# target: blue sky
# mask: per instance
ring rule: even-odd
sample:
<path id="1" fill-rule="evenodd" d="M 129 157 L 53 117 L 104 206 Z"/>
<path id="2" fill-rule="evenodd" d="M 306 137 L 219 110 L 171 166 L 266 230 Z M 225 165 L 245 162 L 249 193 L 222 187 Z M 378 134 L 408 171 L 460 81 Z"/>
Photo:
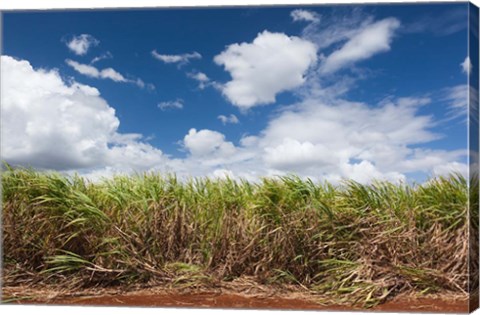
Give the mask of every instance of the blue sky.
<path id="1" fill-rule="evenodd" d="M 367 182 L 375 178 L 391 180 L 421 180 L 429 176 L 454 171 L 464 171 L 466 167 L 466 118 L 468 58 L 467 43 L 467 3 L 427 5 L 367 5 L 173 9 L 34 12 L 3 13 L 2 91 L 3 121 L 3 159 L 14 164 L 79 173 L 94 177 L 120 172 L 159 170 L 190 176 L 227 176 L 255 179 L 261 176 L 294 173 L 319 180 L 349 178 Z"/>

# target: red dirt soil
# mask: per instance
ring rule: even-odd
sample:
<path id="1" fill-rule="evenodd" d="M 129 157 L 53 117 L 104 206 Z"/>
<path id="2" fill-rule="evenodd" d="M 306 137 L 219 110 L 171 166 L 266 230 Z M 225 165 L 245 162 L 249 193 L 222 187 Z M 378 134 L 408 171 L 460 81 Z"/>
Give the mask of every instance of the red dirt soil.
<path id="1" fill-rule="evenodd" d="M 313 299 L 278 297 L 250 296 L 237 294 L 215 293 L 191 293 L 187 294 L 171 293 L 134 293 L 110 295 L 77 297 L 55 298 L 47 301 L 21 300 L 13 302 L 19 304 L 82 305 L 107 306 L 128 306 L 169 307 L 210 308 L 232 308 L 255 309 L 278 309 L 301 310 L 353 310 L 354 308 L 347 306 L 318 304 Z M 468 299 L 451 299 L 400 297 L 375 307 L 369 310 L 391 312 L 402 311 L 456 313 L 468 313 Z"/>

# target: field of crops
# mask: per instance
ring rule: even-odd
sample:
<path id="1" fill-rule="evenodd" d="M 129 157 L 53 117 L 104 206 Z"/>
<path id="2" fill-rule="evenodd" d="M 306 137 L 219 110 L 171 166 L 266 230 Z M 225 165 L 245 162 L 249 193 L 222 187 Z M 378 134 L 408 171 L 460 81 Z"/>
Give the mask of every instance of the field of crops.
<path id="1" fill-rule="evenodd" d="M 83 287 L 141 284 L 158 284 L 186 288 L 212 287 L 217 284 L 247 277 L 263 285 L 292 285 L 318 294 L 323 299 L 343 303 L 370 306 L 403 292 L 433 293 L 438 292 L 466 293 L 468 289 L 468 180 L 458 175 L 435 178 L 422 185 L 397 185 L 385 182 L 363 185 L 348 180 L 337 186 L 326 183 L 319 184 L 293 176 L 264 179 L 258 183 L 229 180 L 196 179 L 181 181 L 172 176 L 149 174 L 111 178 L 94 184 L 79 177 L 68 177 L 22 169 L 8 169 L 2 176 L 3 201 L 3 286 L 25 284 L 67 286 L 72 289 Z"/>

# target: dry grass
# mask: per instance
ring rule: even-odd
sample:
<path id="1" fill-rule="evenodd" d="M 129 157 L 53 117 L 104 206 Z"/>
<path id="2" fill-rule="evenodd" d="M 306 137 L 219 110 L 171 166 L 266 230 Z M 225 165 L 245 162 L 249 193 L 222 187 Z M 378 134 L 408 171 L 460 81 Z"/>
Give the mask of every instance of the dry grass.
<path id="1" fill-rule="evenodd" d="M 305 291 L 339 303 L 371 306 L 404 292 L 461 294 L 469 291 L 468 256 L 469 223 L 467 219 L 469 190 L 469 183 L 459 175 L 433 179 L 424 185 L 396 185 L 385 182 L 363 185 L 350 181 L 338 186 L 303 181 L 294 176 L 264 180 L 257 184 L 227 180 L 194 179 L 182 183 L 174 177 L 146 174 L 129 177 L 117 177 L 98 183 L 90 183 L 79 177 L 68 178 L 60 175 L 10 169 L 3 174 L 3 212 L 4 286 L 34 285 L 57 285 L 70 290 L 81 288 L 164 284 L 171 287 L 189 289 L 211 288 L 247 278 L 258 286 L 295 286 Z"/>

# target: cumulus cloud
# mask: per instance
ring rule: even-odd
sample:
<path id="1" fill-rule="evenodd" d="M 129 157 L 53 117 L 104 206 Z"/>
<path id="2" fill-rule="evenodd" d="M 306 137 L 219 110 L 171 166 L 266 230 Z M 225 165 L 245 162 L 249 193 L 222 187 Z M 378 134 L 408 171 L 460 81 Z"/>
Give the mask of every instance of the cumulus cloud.
<path id="1" fill-rule="evenodd" d="M 229 156 L 235 153 L 235 149 L 234 145 L 230 142 L 225 141 L 225 136 L 218 132 L 206 129 L 198 131 L 193 127 L 184 138 L 183 142 L 186 149 L 194 156 L 203 156 L 214 155 Z"/>
<path id="2" fill-rule="evenodd" d="M 348 164 L 342 165 L 343 179 L 347 178 L 361 183 L 369 183 L 375 180 L 380 180 L 394 182 L 398 183 L 406 181 L 406 176 L 403 174 L 396 171 L 384 172 L 379 171 L 375 166 L 375 165 L 368 161 L 363 160 L 358 163 Z"/>
<path id="3" fill-rule="evenodd" d="M 184 103 L 183 99 L 177 99 L 173 101 L 167 101 L 158 103 L 157 107 L 164 111 L 171 109 L 182 109 L 184 105 Z"/>
<path id="4" fill-rule="evenodd" d="M 290 90 L 303 84 L 305 80 L 304 75 L 308 68 L 316 62 L 317 58 L 315 45 L 310 42 L 294 36 L 290 37 L 282 33 L 273 33 L 265 31 L 257 35 L 252 43 L 233 44 L 213 59 L 219 65 L 223 65 L 233 78 L 222 87 L 222 92 L 232 104 L 244 110 L 259 105 L 273 103 L 277 94 L 281 92 Z"/>
<path id="5" fill-rule="evenodd" d="M 465 173 L 468 165 L 460 161 L 466 157 L 466 150 L 455 150 L 451 151 L 427 149 L 423 146 L 444 136 L 431 131 L 437 125 L 432 116 L 418 114 L 421 108 L 431 104 L 431 99 L 423 97 L 390 98 L 377 104 L 357 103 L 339 99 L 326 101 L 312 96 L 299 103 L 285 108 L 269 121 L 267 127 L 256 135 L 246 135 L 240 140 L 238 145 L 228 141 L 224 134 L 216 131 L 191 129 L 182 142 L 190 154 L 183 162 L 184 169 L 191 174 L 201 174 L 216 177 L 244 178 L 250 180 L 256 180 L 263 176 L 283 175 L 294 173 L 303 178 L 336 182 L 346 179 L 351 179 L 367 184 L 373 180 L 406 181 L 412 174 L 435 175 L 453 169 Z"/>
<path id="6" fill-rule="evenodd" d="M 348 41 L 339 49 L 330 54 L 325 60 L 322 66 L 322 73 L 330 73 L 338 70 L 355 62 L 369 58 L 378 53 L 390 50 L 390 45 L 395 32 L 400 27 L 400 22 L 394 18 L 387 18 L 380 21 L 368 25 Z"/>
<path id="7" fill-rule="evenodd" d="M 374 107 L 366 104 L 338 100 L 331 104 L 325 103 L 321 100 L 312 98 L 282 113 L 270 122 L 260 138 L 255 140 L 259 146 L 264 148 L 263 160 L 269 168 L 287 172 L 294 171 L 299 174 L 331 179 L 354 178 L 364 181 L 373 178 L 396 180 L 406 179 L 404 173 L 419 172 L 433 172 L 434 167 L 456 160 L 462 152 L 447 155 L 440 151 L 429 151 L 428 154 L 418 149 L 412 149 L 415 145 L 428 143 L 440 137 L 429 130 L 433 127 L 433 117 L 418 115 L 419 108 L 429 102 L 429 99 L 403 98 L 385 102 Z M 424 160 L 427 155 L 431 160 Z"/>
<path id="8" fill-rule="evenodd" d="M 8 56 L 1 56 L 2 88 L 1 100 L 2 106 L 2 159 L 14 165 L 29 166 L 42 169 L 69 170 L 82 171 L 100 169 L 107 167 L 124 170 L 144 170 L 162 163 L 165 158 L 161 151 L 141 141 L 141 135 L 118 133 L 119 121 L 115 114 L 115 110 L 103 99 L 96 88 L 74 82 L 68 84 L 63 81 L 60 74 L 55 70 L 34 69 L 28 61 L 15 59 Z"/>
<path id="9" fill-rule="evenodd" d="M 75 54 L 81 56 L 87 54 L 89 49 L 93 46 L 97 46 L 100 42 L 94 37 L 92 35 L 86 34 L 80 34 L 82 35 L 74 36 L 68 41 L 66 43 L 67 47 Z"/>
<path id="10" fill-rule="evenodd" d="M 460 64 L 463 73 L 469 75 L 472 67 L 469 56 L 467 56 L 464 61 Z"/>
<path id="11" fill-rule="evenodd" d="M 467 177 L 467 168 L 465 164 L 457 162 L 453 161 L 455 162 L 448 162 L 450 163 L 436 165 L 433 169 L 433 175 L 438 176 L 448 176 L 449 174 L 456 173 L 462 174 L 463 176 Z"/>
<path id="12" fill-rule="evenodd" d="M 2 92 L 1 96 L 2 110 L 1 122 L 3 135 L 1 153 L 1 158 L 11 164 L 72 173 L 77 172 L 93 180 L 118 174 L 147 171 L 175 172 L 180 176 L 205 176 L 226 165 L 245 159 L 245 153 L 236 154 L 237 150 L 233 143 L 226 140 L 224 135 L 216 131 L 191 129 L 184 139 L 184 146 L 190 155 L 184 159 L 173 159 L 166 156 L 158 149 L 145 142 L 141 134 L 124 134 L 117 132 L 120 122 L 115 114 L 115 110 L 102 97 L 96 88 L 72 81 L 67 84 L 56 70 L 36 69 L 26 60 L 17 60 L 8 56 L 1 56 Z"/>
<path id="13" fill-rule="evenodd" d="M 324 165 L 333 163 L 334 156 L 329 153 L 327 148 L 320 143 L 315 145 L 308 141 L 301 142 L 295 139 L 285 137 L 280 144 L 272 147 L 266 147 L 264 157 L 265 162 L 272 167 L 280 169 L 299 170 L 318 164 L 322 164 Z"/>
<path id="14" fill-rule="evenodd" d="M 408 174 L 420 173 L 429 175 L 440 174 L 453 170 L 465 172 L 467 165 L 461 161 L 466 157 L 466 150 L 447 151 L 422 148 L 422 145 L 438 139 L 442 136 L 431 131 L 436 122 L 430 116 L 418 114 L 421 107 L 430 105 L 431 100 L 427 98 L 390 98 L 378 104 L 357 103 L 339 99 L 331 100 L 311 95 L 299 103 L 286 107 L 278 112 L 257 135 L 244 135 L 237 146 L 218 131 L 206 129 L 190 129 L 183 139 L 183 148 L 189 153 L 184 159 L 173 159 L 166 156 L 158 149 L 142 141 L 142 136 L 138 134 L 122 134 L 118 132 L 119 122 L 114 110 L 101 96 L 97 89 L 74 82 L 66 85 L 57 71 L 35 69 L 26 61 L 19 61 L 7 56 L 2 56 L 2 124 L 3 131 L 2 158 L 11 164 L 69 171 L 79 171 L 94 179 L 103 176 L 132 171 L 151 171 L 174 172 L 181 176 L 204 176 L 242 178 L 249 180 L 257 180 L 262 176 L 285 175 L 293 172 L 304 178 L 337 182 L 344 178 L 348 178 L 367 183 L 374 179 L 397 181 L 405 180 Z"/>
<path id="15" fill-rule="evenodd" d="M 298 9 L 294 10 L 290 13 L 290 14 L 294 22 L 300 21 L 313 22 L 317 22 L 321 21 L 319 15 L 315 12 L 307 10 Z"/>
<path id="16" fill-rule="evenodd" d="M 239 123 L 239 119 L 233 114 L 228 115 L 230 116 L 220 115 L 217 118 L 221 121 L 223 125 L 229 124 L 237 124 Z"/>
<path id="17" fill-rule="evenodd" d="M 265 31 L 257 36 L 253 42 L 230 45 L 213 60 L 233 77 L 224 85 L 216 85 L 231 103 L 243 110 L 259 105 L 275 102 L 277 94 L 287 90 L 295 92 L 300 101 L 277 109 L 269 117 L 265 127 L 255 134 L 244 134 L 237 144 L 219 131 L 193 128 L 180 137 L 181 148 L 187 153 L 185 157 L 176 159 L 166 156 L 159 150 L 144 142 L 141 135 L 118 133 L 119 122 L 112 107 L 105 102 L 95 88 L 77 83 L 65 84 L 57 72 L 32 68 L 28 62 L 9 59 L 10 67 L 5 67 L 2 56 L 2 77 L 8 78 L 2 94 L 2 125 L 5 135 L 1 151 L 10 162 L 38 167 L 72 170 L 87 170 L 92 178 L 127 171 L 160 170 L 184 176 L 209 176 L 219 178 L 240 178 L 256 180 L 263 176 L 283 175 L 294 173 L 305 179 L 337 181 L 347 178 L 367 183 L 375 179 L 401 181 L 419 175 L 436 175 L 454 171 L 467 172 L 466 149 L 452 150 L 429 149 L 431 142 L 440 140 L 446 136 L 433 116 L 424 114 L 423 107 L 445 105 L 452 109 L 466 108 L 466 86 L 452 87 L 444 90 L 442 96 L 417 97 L 389 97 L 378 103 L 368 103 L 349 101 L 343 96 L 357 79 L 354 73 L 336 73 L 341 69 L 389 49 L 400 23 L 390 18 L 379 21 L 359 15 L 333 22 L 322 16 L 322 21 L 307 24 L 301 38 Z M 191 72 L 186 75 L 205 86 L 215 83 L 202 72 Z M 239 120 L 235 115 L 221 115 L 217 118 L 225 124 Z M 165 109 L 183 107 L 183 100 L 165 102 Z M 164 55 L 166 62 L 183 64 L 175 55 Z M 101 77 L 101 70 L 82 67 L 82 71 Z M 317 60 L 317 51 L 332 53 Z"/>
<path id="18" fill-rule="evenodd" d="M 158 53 L 155 49 L 151 53 L 154 58 L 161 61 L 165 63 L 174 63 L 180 65 L 178 66 L 184 65 L 190 62 L 190 60 L 195 59 L 201 59 L 202 57 L 201 53 L 196 52 L 181 54 L 176 55 L 162 54 Z"/>

